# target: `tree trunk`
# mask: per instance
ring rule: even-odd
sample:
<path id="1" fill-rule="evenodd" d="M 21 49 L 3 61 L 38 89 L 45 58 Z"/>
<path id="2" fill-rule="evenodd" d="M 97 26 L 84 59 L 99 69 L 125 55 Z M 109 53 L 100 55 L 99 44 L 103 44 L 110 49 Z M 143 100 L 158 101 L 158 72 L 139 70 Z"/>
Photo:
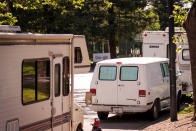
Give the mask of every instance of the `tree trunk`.
<path id="1" fill-rule="evenodd" d="M 184 26 L 186 30 L 189 44 L 190 54 L 191 67 L 192 79 L 193 93 L 194 109 L 194 113 L 193 120 L 196 121 L 196 0 L 193 4 L 193 5 L 184 24 Z"/>
<path id="2" fill-rule="evenodd" d="M 110 48 L 111 58 L 116 58 L 117 57 L 116 52 L 116 45 L 115 34 L 116 36 L 115 29 L 115 16 L 113 6 L 113 4 L 111 8 L 110 7 L 108 11 L 109 15 L 108 22 L 110 26 L 109 37 L 109 44 Z"/>

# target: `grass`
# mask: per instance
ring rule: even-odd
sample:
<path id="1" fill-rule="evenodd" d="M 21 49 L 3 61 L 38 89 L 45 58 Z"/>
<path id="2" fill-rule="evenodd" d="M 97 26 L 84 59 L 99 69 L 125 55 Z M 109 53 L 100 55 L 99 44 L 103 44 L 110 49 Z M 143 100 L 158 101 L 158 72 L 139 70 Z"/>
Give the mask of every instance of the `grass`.
<path id="1" fill-rule="evenodd" d="M 194 112 L 194 108 L 192 104 L 191 106 L 188 107 L 179 112 L 178 114 L 186 114 Z"/>
<path id="2" fill-rule="evenodd" d="M 35 90 L 34 90 L 30 88 L 24 88 L 23 91 L 23 102 L 25 103 L 35 101 Z M 38 100 L 41 100 L 46 99 L 50 96 L 49 95 L 48 93 L 43 93 L 45 92 L 38 91 Z"/>

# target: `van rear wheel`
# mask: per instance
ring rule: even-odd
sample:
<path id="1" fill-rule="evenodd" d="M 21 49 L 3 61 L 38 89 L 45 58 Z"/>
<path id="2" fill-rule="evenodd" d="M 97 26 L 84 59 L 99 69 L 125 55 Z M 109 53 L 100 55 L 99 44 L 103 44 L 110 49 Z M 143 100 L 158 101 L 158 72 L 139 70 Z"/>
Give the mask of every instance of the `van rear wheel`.
<path id="1" fill-rule="evenodd" d="M 109 112 L 97 112 L 98 118 L 101 120 L 106 120 L 108 117 Z"/>
<path id="2" fill-rule="evenodd" d="M 151 112 L 152 119 L 154 120 L 158 119 L 159 116 L 158 105 L 157 101 L 155 101 L 153 106 L 150 112 Z"/>

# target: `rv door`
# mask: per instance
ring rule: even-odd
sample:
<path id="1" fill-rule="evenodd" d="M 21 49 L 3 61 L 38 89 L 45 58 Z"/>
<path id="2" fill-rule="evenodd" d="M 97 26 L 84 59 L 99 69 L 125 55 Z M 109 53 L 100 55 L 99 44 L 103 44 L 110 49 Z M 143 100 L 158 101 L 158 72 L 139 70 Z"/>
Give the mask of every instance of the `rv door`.
<path id="1" fill-rule="evenodd" d="M 53 76 L 52 83 L 53 87 L 52 92 L 52 98 L 53 96 L 52 103 L 52 126 L 53 130 L 60 131 L 58 130 L 63 130 L 61 125 L 62 123 L 60 122 L 62 122 L 60 118 L 63 118 L 63 109 L 62 96 L 62 92 L 61 94 L 62 90 L 62 57 L 53 57 L 52 72 Z"/>

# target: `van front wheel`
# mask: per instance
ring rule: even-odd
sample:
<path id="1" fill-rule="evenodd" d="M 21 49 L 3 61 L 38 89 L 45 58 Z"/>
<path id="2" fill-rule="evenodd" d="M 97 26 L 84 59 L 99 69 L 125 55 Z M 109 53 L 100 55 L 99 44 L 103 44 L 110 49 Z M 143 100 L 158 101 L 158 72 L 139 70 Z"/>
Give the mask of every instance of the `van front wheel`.
<path id="1" fill-rule="evenodd" d="M 97 114 L 100 120 L 106 120 L 108 117 L 109 112 L 97 112 Z"/>

